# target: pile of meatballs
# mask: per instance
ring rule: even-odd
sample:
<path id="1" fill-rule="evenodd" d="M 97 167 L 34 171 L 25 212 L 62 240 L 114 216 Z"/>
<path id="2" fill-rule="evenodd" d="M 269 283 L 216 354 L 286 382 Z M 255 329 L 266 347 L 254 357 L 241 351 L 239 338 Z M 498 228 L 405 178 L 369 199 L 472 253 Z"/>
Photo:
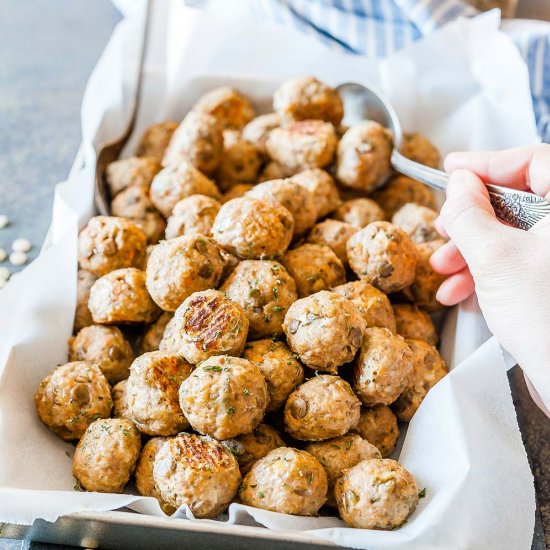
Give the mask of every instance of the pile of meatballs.
<path id="1" fill-rule="evenodd" d="M 106 169 L 113 216 L 94 216 L 78 236 L 78 292 L 74 334 L 69 343 L 69 362 L 54 369 L 40 384 L 35 397 L 38 414 L 50 430 L 66 441 L 77 441 L 72 470 L 80 488 L 90 491 L 122 492 L 133 474 L 138 493 L 156 498 L 168 514 L 185 503 L 197 518 L 215 518 L 233 502 L 282 513 L 313 516 L 324 506 L 335 508 L 347 526 L 372 529 L 393 529 L 402 525 L 417 506 L 420 491 L 412 474 L 391 458 L 399 433 L 398 420 L 409 422 L 428 392 L 448 371 L 436 347 L 438 339 L 430 314 L 441 308 L 434 296 L 443 278 L 431 269 L 429 257 L 443 243 L 434 226 L 436 202 L 429 188 L 391 170 L 392 137 L 387 129 L 368 119 L 351 127 L 342 126 L 343 105 L 337 91 L 311 76 L 285 81 L 273 95 L 273 113 L 257 115 L 250 100 L 233 88 L 223 87 L 204 94 L 180 124 L 170 121 L 156 124 L 145 131 L 134 157 L 115 161 Z M 434 168 L 439 163 L 439 152 L 424 136 L 407 133 L 402 153 Z"/>

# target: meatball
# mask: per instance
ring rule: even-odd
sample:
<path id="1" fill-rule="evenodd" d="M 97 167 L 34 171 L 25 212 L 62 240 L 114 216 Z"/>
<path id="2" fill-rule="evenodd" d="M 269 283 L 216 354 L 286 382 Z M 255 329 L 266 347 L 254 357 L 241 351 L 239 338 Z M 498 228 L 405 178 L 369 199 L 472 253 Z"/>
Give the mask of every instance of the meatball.
<path id="1" fill-rule="evenodd" d="M 133 472 L 140 453 L 141 441 L 139 432 L 131 421 L 117 418 L 113 419 L 108 418 L 95 420 L 87 429 L 77 446 L 73 459 L 73 475 L 84 489 L 90 491 L 108 493 L 121 493 Z"/>
<path id="2" fill-rule="evenodd" d="M 438 212 L 430 208 L 413 203 L 407 203 L 398 210 L 392 218 L 392 223 L 402 228 L 410 237 L 414 242 L 421 243 L 436 240 L 441 238 L 435 226 L 435 221 L 438 216 Z"/>
<path id="3" fill-rule="evenodd" d="M 291 181 L 307 189 L 313 196 L 313 200 L 317 214 L 317 219 L 321 219 L 339 207 L 341 201 L 337 187 L 331 175 L 323 169 L 315 168 L 300 172 L 291 177 Z"/>
<path id="4" fill-rule="evenodd" d="M 168 219 L 166 231 L 166 238 L 171 239 L 183 235 L 192 235 L 198 233 L 211 237 L 212 231 L 212 227 L 216 216 L 221 206 L 220 202 L 210 197 L 202 195 L 193 195 L 178 202 L 175 206 L 170 217 Z"/>
<path id="5" fill-rule="evenodd" d="M 277 431 L 272 427 L 266 424 L 261 424 L 250 433 L 242 435 L 232 439 L 222 441 L 222 445 L 228 449 L 237 458 L 242 476 L 248 473 L 254 464 L 274 449 L 285 446 L 284 442 Z"/>
<path id="6" fill-rule="evenodd" d="M 157 499 L 164 512 L 170 514 L 174 512 L 175 508 L 164 502 L 157 485 L 153 477 L 153 470 L 156 457 L 158 452 L 164 443 L 168 441 L 168 438 L 162 437 L 154 437 L 145 444 L 142 449 L 138 459 L 135 471 L 135 483 L 137 491 L 144 496 L 150 496 Z"/>
<path id="7" fill-rule="evenodd" d="M 147 239 L 140 227 L 133 222 L 124 218 L 103 216 L 91 217 L 86 227 L 80 233 L 78 239 L 78 259 L 80 267 L 99 277 L 118 269 L 128 267 L 143 268 L 146 256 Z"/>
<path id="8" fill-rule="evenodd" d="M 255 146 L 250 142 L 244 140 L 238 139 L 231 144 L 224 146 L 220 164 L 216 176 L 216 178 L 222 190 L 227 190 L 234 184 L 240 182 L 256 182 L 261 165 L 261 158 Z"/>
<path id="9" fill-rule="evenodd" d="M 357 358 L 354 374 L 354 388 L 362 403 L 369 406 L 379 404 L 392 404 L 406 388 L 413 370 L 413 355 L 405 340 L 400 336 L 385 328 L 374 327 L 366 329 L 364 340 Z"/>
<path id="10" fill-rule="evenodd" d="M 239 198 L 243 196 L 250 190 L 255 186 L 253 184 L 243 183 L 238 183 L 233 185 L 222 195 L 221 202 L 225 203 L 235 198 Z"/>
<path id="11" fill-rule="evenodd" d="M 340 516 L 348 526 L 357 528 L 390 530 L 400 527 L 413 512 L 418 502 L 418 487 L 412 475 L 396 461 L 389 459 L 372 459 L 363 461 L 350 469 L 346 469 L 336 483 L 335 488 L 335 495 Z"/>
<path id="12" fill-rule="evenodd" d="M 359 310 L 366 322 L 366 327 L 384 327 L 396 332 L 396 323 L 390 301 L 384 293 L 365 281 L 360 280 L 351 282 L 335 287 L 332 290 L 350 300 Z"/>
<path id="13" fill-rule="evenodd" d="M 243 357 L 258 367 L 266 382 L 269 396 L 269 403 L 265 412 L 277 411 L 283 404 L 292 391 L 303 381 L 304 373 L 302 365 L 284 342 L 270 339 L 264 339 L 246 344 Z"/>
<path id="14" fill-rule="evenodd" d="M 248 332 L 249 323 L 245 313 L 241 306 L 227 298 L 224 294 L 215 290 L 208 290 L 197 292 L 188 297 L 176 311 L 173 319 L 167 325 L 163 339 L 160 345 L 160 350 L 169 350 L 182 354 L 191 364 L 196 364 L 212 356 L 225 355 L 241 356 L 244 347 Z"/>
<path id="15" fill-rule="evenodd" d="M 40 419 L 53 432 L 66 441 L 80 438 L 84 433 L 90 422 L 98 418 L 106 418 L 110 416 L 112 406 L 110 385 L 98 366 L 82 361 L 78 361 L 61 365 L 49 373 L 40 384 L 35 396 L 35 403 Z"/>
<path id="16" fill-rule="evenodd" d="M 315 441 L 329 439 L 343 435 L 356 426 L 359 420 L 361 404 L 348 383 L 338 376 L 324 375 L 317 375 L 304 383 L 291 393 L 286 402 L 284 412 L 284 418 L 286 431 L 297 440 Z"/>
<path id="17" fill-rule="evenodd" d="M 341 475 L 343 470 L 354 466 L 363 460 L 378 458 L 382 458 L 378 449 L 367 441 L 355 434 L 348 433 L 348 434 L 321 442 L 310 443 L 305 450 L 317 459 L 324 468 L 327 474 L 328 484 L 328 491 L 327 506 L 336 507 L 336 501 L 334 495 L 334 486 L 336 481 Z"/>
<path id="18" fill-rule="evenodd" d="M 306 76 L 291 79 L 283 83 L 275 92 L 273 98 L 273 108 L 282 119 L 288 121 L 296 120 L 317 119 L 329 122 L 336 126 L 340 124 L 344 115 L 343 103 L 338 92 L 324 83 L 312 76 Z"/>
<path id="19" fill-rule="evenodd" d="M 260 338 L 283 333 L 282 324 L 286 313 L 290 305 L 297 300 L 297 295 L 295 282 L 282 265 L 276 261 L 244 260 L 237 265 L 220 289 L 228 298 L 242 306 L 249 321 L 249 335 L 253 338 Z"/>
<path id="20" fill-rule="evenodd" d="M 440 286 L 447 277 L 446 275 L 439 274 L 431 267 L 430 260 L 432 254 L 446 242 L 439 238 L 438 240 L 417 244 L 417 260 L 415 276 L 412 284 L 403 290 L 405 298 L 428 311 L 433 312 L 441 309 L 444 307 L 436 298 L 436 294 Z"/>
<path id="21" fill-rule="evenodd" d="M 408 385 L 404 391 L 394 403 L 392 406 L 399 420 L 407 422 L 410 421 L 430 389 L 447 374 L 447 368 L 443 359 L 435 347 L 421 340 L 407 339 L 406 341 L 412 352 L 413 370 L 410 376 Z"/>
<path id="22" fill-rule="evenodd" d="M 85 270 L 79 269 L 77 275 L 77 290 L 76 305 L 74 321 L 74 332 L 78 332 L 83 328 L 93 324 L 93 319 L 88 307 L 89 296 L 91 288 L 97 279 L 97 276 Z"/>
<path id="23" fill-rule="evenodd" d="M 269 161 L 264 167 L 261 171 L 258 177 L 258 182 L 262 182 L 269 181 L 277 179 L 283 179 L 291 176 L 298 170 L 291 170 L 284 166 L 275 162 Z"/>
<path id="24" fill-rule="evenodd" d="M 361 409 L 360 418 L 358 424 L 351 431 L 358 434 L 364 439 L 378 448 L 383 458 L 388 457 L 393 451 L 399 437 L 399 431 L 397 418 L 390 408 L 385 405 L 377 405 L 377 406 Z"/>
<path id="25" fill-rule="evenodd" d="M 132 185 L 119 193 L 111 203 L 112 215 L 129 219 L 142 229 L 147 238 L 147 243 L 156 243 L 163 237 L 166 226 L 164 219 L 154 206 L 150 199 L 148 190 L 138 186 Z"/>
<path id="26" fill-rule="evenodd" d="M 194 106 L 193 110 L 209 114 L 215 117 L 220 125 L 224 128 L 240 130 L 249 122 L 253 119 L 255 115 L 254 108 L 249 99 L 233 88 L 229 87 L 219 87 L 204 94 L 197 102 Z"/>
<path id="27" fill-rule="evenodd" d="M 174 133 L 178 126 L 178 123 L 173 121 L 165 121 L 150 126 L 144 133 L 136 150 L 136 155 L 139 157 L 152 157 L 160 162 L 162 159 Z"/>
<path id="28" fill-rule="evenodd" d="M 436 199 L 434 193 L 430 188 L 418 181 L 403 175 L 397 174 L 391 178 L 385 186 L 373 193 L 372 199 L 379 203 L 384 211 L 387 220 L 391 220 L 395 213 L 406 204 L 411 202 L 434 209 L 437 209 Z"/>
<path id="29" fill-rule="evenodd" d="M 193 293 L 215 287 L 221 278 L 223 263 L 218 246 L 214 241 L 199 233 L 177 237 L 160 243 L 152 250 L 147 266 L 147 288 L 154 301 L 165 311 L 175 311 L 182 302 Z"/>
<path id="30" fill-rule="evenodd" d="M 161 163 L 155 158 L 143 156 L 141 158 L 135 157 L 118 160 L 111 163 L 107 166 L 106 173 L 106 178 L 111 197 L 115 197 L 120 192 L 130 186 L 137 186 L 148 190 L 154 177 L 161 169 Z"/>
<path id="31" fill-rule="evenodd" d="M 419 133 L 413 132 L 405 132 L 403 143 L 400 150 L 404 156 L 418 163 L 434 168 L 438 168 L 440 163 L 440 154 L 438 150 L 427 137 Z"/>
<path id="32" fill-rule="evenodd" d="M 69 361 L 87 361 L 98 366 L 109 382 L 113 384 L 128 377 L 130 365 L 133 359 L 133 353 L 132 348 L 119 329 L 115 327 L 97 326 L 84 327 L 74 338 L 69 340 Z"/>
<path id="33" fill-rule="evenodd" d="M 307 242 L 329 246 L 344 265 L 348 263 L 346 248 L 346 244 L 350 237 L 358 231 L 358 229 L 347 223 L 331 219 L 326 219 L 313 227 L 307 238 Z"/>
<path id="34" fill-rule="evenodd" d="M 211 438 L 186 433 L 182 433 L 163 444 L 158 451 L 154 460 L 153 477 L 162 499 L 177 510 L 183 503 L 187 505 L 196 518 L 213 518 L 225 510 L 237 493 L 241 479 L 238 463 L 234 456 L 218 442 Z"/>
<path id="35" fill-rule="evenodd" d="M 191 426 L 197 431 L 205 435 L 210 435 L 220 440 L 233 438 L 239 435 L 252 432 L 262 421 L 269 399 L 266 383 L 258 367 L 244 359 L 226 356 L 219 356 L 210 358 L 198 365 L 189 378 L 182 383 L 179 392 L 180 405 Z"/>
<path id="36" fill-rule="evenodd" d="M 151 323 L 157 319 L 160 314 L 160 310 L 150 296 L 146 287 L 146 276 L 144 271 L 133 268 L 115 270 L 100 278 L 93 285 L 90 292 L 89 307 L 95 323 L 106 324 L 122 324 Z"/>
<path id="37" fill-rule="evenodd" d="M 126 379 L 119 382 L 112 387 L 113 415 L 116 418 L 121 418 L 133 421 L 130 415 L 128 410 L 127 387 L 127 379 Z"/>
<path id="38" fill-rule="evenodd" d="M 346 131 L 339 143 L 337 153 L 337 162 L 336 175 L 337 179 L 342 186 L 357 190 L 369 192 L 381 185 L 388 176 L 391 170 L 391 155 L 393 147 L 393 141 L 390 131 L 374 121 L 365 120 L 353 126 Z"/>
<path id="39" fill-rule="evenodd" d="M 334 292 L 322 291 L 297 301 L 290 307 L 284 321 L 283 327 L 292 350 L 297 353 L 301 361 L 311 368 L 336 373 L 339 366 L 352 360 L 361 345 L 366 327 L 365 321 L 358 308 L 349 300 Z"/>
<path id="40" fill-rule="evenodd" d="M 283 128 L 276 128 L 270 132 L 266 144 L 269 155 L 274 161 L 293 173 L 310 168 L 322 168 L 332 163 L 337 143 L 337 138 L 332 124 L 317 120 L 305 120 L 294 122 Z"/>
<path id="41" fill-rule="evenodd" d="M 310 243 L 306 243 L 290 251 L 283 257 L 281 261 L 295 281 L 299 296 L 303 298 L 319 291 L 329 289 L 345 282 L 345 271 L 342 263 L 331 248 L 325 245 Z"/>
<path id="42" fill-rule="evenodd" d="M 333 218 L 348 223 L 355 227 L 361 229 L 373 222 L 384 220 L 385 214 L 381 207 L 372 199 L 362 197 L 345 201 L 334 213 Z"/>
<path id="43" fill-rule="evenodd" d="M 255 463 L 244 479 L 239 495 L 244 504 L 258 508 L 294 515 L 309 516 L 315 515 L 324 503 L 326 499 L 328 485 L 326 473 L 320 463 L 311 455 L 307 452 L 287 447 L 279 447 Z"/>
<path id="44" fill-rule="evenodd" d="M 191 375 L 192 367 L 180 355 L 169 352 L 154 351 L 144 354 L 136 359 L 132 364 L 127 387 L 127 401 L 129 415 L 141 432 L 151 435 L 174 435 L 188 427 L 188 423 L 179 406 L 178 399 L 178 392 L 180 384 Z"/>
<path id="45" fill-rule="evenodd" d="M 291 213 L 294 220 L 294 237 L 299 237 L 308 231 L 315 223 L 317 217 L 317 213 L 312 195 L 306 188 L 299 185 L 290 180 L 279 179 L 265 182 L 258 184 L 251 190 L 246 193 L 246 196 L 261 200 L 270 203 L 274 202 L 283 206 Z"/>
<path id="46" fill-rule="evenodd" d="M 213 236 L 222 248 L 242 259 L 265 259 L 278 257 L 285 253 L 292 239 L 294 224 L 293 218 L 290 212 L 278 203 L 269 203 L 248 197 L 243 197 L 231 200 L 221 207 L 215 220 L 212 230 Z"/>
<path id="47" fill-rule="evenodd" d="M 275 113 L 271 113 L 258 116 L 249 122 L 243 129 L 242 134 L 242 138 L 252 143 L 263 158 L 267 156 L 266 141 L 269 134 L 273 129 L 280 127 L 281 123 L 279 115 Z"/>
<path id="48" fill-rule="evenodd" d="M 173 314 L 169 312 L 165 312 L 151 325 L 145 328 L 143 332 L 138 339 L 138 349 L 140 355 L 149 352 L 158 350 L 166 327 L 168 323 L 172 318 Z"/>
<path id="49" fill-rule="evenodd" d="M 395 304 L 393 308 L 396 321 L 396 332 L 405 338 L 416 339 L 423 340 L 429 344 L 435 346 L 438 342 L 438 337 L 436 329 L 432 320 L 428 313 L 424 311 L 414 304 Z"/>
<path id="50" fill-rule="evenodd" d="M 151 185 L 150 196 L 153 203 L 165 218 L 170 216 L 176 204 L 183 199 L 196 194 L 200 194 L 219 199 L 220 194 L 216 184 L 198 170 L 188 161 L 182 161 L 177 164 L 167 166 L 156 175 Z"/>
<path id="51" fill-rule="evenodd" d="M 165 166 L 187 161 L 205 175 L 213 175 L 221 160 L 223 145 L 222 129 L 216 118 L 206 113 L 190 111 L 175 131 L 161 163 Z"/>
<path id="52" fill-rule="evenodd" d="M 347 252 L 350 266 L 359 277 L 375 286 L 386 293 L 398 291 L 408 286 L 414 281 L 417 258 L 417 251 L 414 244 L 403 230 L 388 222 L 381 221 L 372 223 L 352 236 L 347 242 Z"/>

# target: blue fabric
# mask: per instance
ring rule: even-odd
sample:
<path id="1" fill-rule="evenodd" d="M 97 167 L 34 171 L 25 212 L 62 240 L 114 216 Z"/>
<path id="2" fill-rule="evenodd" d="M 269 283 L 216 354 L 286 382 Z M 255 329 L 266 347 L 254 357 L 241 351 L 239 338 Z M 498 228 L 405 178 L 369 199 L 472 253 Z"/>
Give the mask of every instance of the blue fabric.
<path id="1" fill-rule="evenodd" d="M 315 35 L 326 44 L 347 52 L 379 57 L 385 57 L 461 16 L 473 16 L 479 12 L 461 0 L 255 0 L 251 4 L 258 17 L 293 26 L 303 32 Z M 540 136 L 544 142 L 550 143 L 550 34 L 538 33 L 529 38 L 527 44 L 517 44 L 529 68 L 533 106 Z"/>

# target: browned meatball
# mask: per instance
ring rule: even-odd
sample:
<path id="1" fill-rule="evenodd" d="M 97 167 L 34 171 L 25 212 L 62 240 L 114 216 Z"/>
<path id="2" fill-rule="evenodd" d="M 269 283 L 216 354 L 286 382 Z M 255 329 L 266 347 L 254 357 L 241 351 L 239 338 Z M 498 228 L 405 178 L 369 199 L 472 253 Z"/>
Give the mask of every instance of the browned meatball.
<path id="1" fill-rule="evenodd" d="M 406 388 L 413 370 L 412 353 L 405 340 L 400 336 L 385 328 L 373 327 L 366 330 L 362 346 L 356 360 L 356 365 L 354 375 L 354 388 L 363 403 L 368 406 L 383 404 L 387 405 L 393 403 Z"/>
<path id="2" fill-rule="evenodd" d="M 197 292 L 188 297 L 176 311 L 173 319 L 168 325 L 163 339 L 160 346 L 160 350 L 171 350 L 184 356 L 190 363 L 195 364 L 217 355 L 225 355 L 240 356 L 243 351 L 247 336 L 249 323 L 245 313 L 241 306 L 227 298 L 224 294 L 215 290 L 208 290 Z"/>
<path id="3" fill-rule="evenodd" d="M 212 436 L 219 440 L 223 440 L 249 433 L 259 425 L 263 418 L 269 399 L 266 383 L 258 367 L 245 359 L 226 356 L 210 357 L 196 367 L 191 376 L 181 384 L 179 392 L 180 405 L 188 421 L 195 430 L 203 434 Z"/>
<path id="4" fill-rule="evenodd" d="M 148 190 L 155 175 L 160 171 L 161 167 L 159 159 L 143 156 L 143 158 L 134 157 L 115 161 L 111 163 L 107 166 L 106 175 L 107 183 L 112 198 L 128 187 L 134 185 Z"/>
<path id="5" fill-rule="evenodd" d="M 69 340 L 69 361 L 88 361 L 98 366 L 109 382 L 113 384 L 128 377 L 130 365 L 133 359 L 133 352 L 129 343 L 118 328 L 102 326 L 91 326 L 83 328 L 74 338 Z"/>
<path id="6" fill-rule="evenodd" d="M 345 282 L 345 271 L 342 263 L 331 248 L 324 245 L 307 243 L 287 252 L 281 261 L 291 275 L 295 280 L 299 296 L 303 298 L 319 291 L 329 289 Z"/>
<path id="7" fill-rule="evenodd" d="M 265 412 L 277 411 L 286 400 L 289 394 L 303 381 L 304 371 L 302 366 L 295 356 L 284 342 L 271 339 L 264 339 L 246 344 L 243 357 L 257 366 L 265 379 L 270 400 Z"/>
<path id="8" fill-rule="evenodd" d="M 400 150 L 404 156 L 421 164 L 434 168 L 438 168 L 440 163 L 440 154 L 438 150 L 430 141 L 427 137 L 419 133 L 413 132 L 405 132 L 404 135 L 403 143 Z"/>
<path id="9" fill-rule="evenodd" d="M 282 265 L 274 261 L 246 260 L 238 264 L 220 289 L 228 298 L 242 306 L 249 321 L 249 333 L 251 338 L 260 338 L 283 333 L 282 324 L 286 313 L 290 305 L 297 300 L 297 295 L 295 282 Z"/>
<path id="10" fill-rule="evenodd" d="M 312 76 L 304 76 L 285 81 L 275 92 L 273 98 L 273 108 L 283 120 L 295 120 L 318 119 L 330 122 L 336 126 L 340 124 L 344 114 L 342 99 L 336 90 Z"/>
<path id="11" fill-rule="evenodd" d="M 384 458 L 389 456 L 393 452 L 400 434 L 396 416 L 388 406 L 384 405 L 378 405 L 373 407 L 363 408 L 361 410 L 359 422 L 351 431 L 360 435 L 361 437 L 377 447 Z"/>
<path id="12" fill-rule="evenodd" d="M 144 272 L 138 269 L 128 268 L 110 272 L 97 280 L 92 287 L 90 292 L 89 307 L 95 323 L 104 324 L 121 324 L 152 323 L 160 314 L 160 310 L 151 298 L 147 290 L 145 282 L 146 277 Z"/>
<path id="13" fill-rule="evenodd" d="M 163 237 L 166 226 L 164 219 L 150 200 L 148 190 L 144 189 L 143 187 L 132 185 L 119 193 L 112 202 L 111 206 L 112 214 L 119 217 L 130 219 L 139 226 L 146 235 L 148 243 L 156 243 Z"/>
<path id="14" fill-rule="evenodd" d="M 310 168 L 322 168 L 332 163 L 337 143 L 337 138 L 332 124 L 317 120 L 304 120 L 294 122 L 283 128 L 276 128 L 269 135 L 266 144 L 269 155 L 273 160 L 293 173 Z"/>
<path id="15" fill-rule="evenodd" d="M 239 198 L 243 196 L 250 190 L 255 186 L 253 184 L 245 183 L 238 183 L 231 185 L 227 191 L 223 194 L 221 200 L 222 204 L 223 204 L 235 198 Z"/>
<path id="16" fill-rule="evenodd" d="M 292 176 L 296 171 L 291 170 L 284 166 L 273 161 L 269 161 L 264 167 L 261 171 L 258 177 L 258 183 L 279 179 L 283 179 Z"/>
<path id="17" fill-rule="evenodd" d="M 261 158 L 256 148 L 251 142 L 239 139 L 234 142 L 224 146 L 219 167 L 216 174 L 216 178 L 222 190 L 226 190 L 236 183 L 243 182 L 256 182 L 261 165 Z"/>
<path id="18" fill-rule="evenodd" d="M 35 395 L 35 404 L 40 418 L 49 429 L 63 439 L 68 440 L 79 439 L 83 434 L 90 423 L 97 418 L 106 418 L 110 416 L 112 406 L 110 386 L 98 366 L 82 361 L 69 363 L 59 366 L 48 374 L 41 383 Z"/>
<path id="19" fill-rule="evenodd" d="M 380 221 L 372 223 L 352 236 L 347 243 L 347 252 L 350 266 L 359 277 L 387 293 L 398 291 L 410 285 L 414 281 L 417 258 L 417 251 L 414 244 L 403 230 L 388 222 Z"/>
<path id="20" fill-rule="evenodd" d="M 153 203 L 166 219 L 170 216 L 176 204 L 183 199 L 196 194 L 200 194 L 212 197 L 216 199 L 220 199 L 220 193 L 215 183 L 198 170 L 189 161 L 182 161 L 177 164 L 167 166 L 156 175 L 151 185 L 150 196 Z"/>
<path id="21" fill-rule="evenodd" d="M 336 177 L 341 185 L 353 189 L 369 192 L 382 184 L 390 173 L 391 167 L 390 161 L 393 144 L 391 134 L 388 129 L 373 121 L 365 120 L 351 127 L 343 136 L 338 146 Z"/>
<path id="22" fill-rule="evenodd" d="M 385 214 L 381 207 L 372 199 L 362 197 L 345 201 L 334 213 L 334 219 L 340 220 L 360 229 L 365 227 L 375 221 L 379 221 L 384 220 Z"/>
<path id="23" fill-rule="evenodd" d="M 142 136 L 136 151 L 136 156 L 141 157 L 151 157 L 161 161 L 173 135 L 179 124 L 173 121 L 166 121 L 152 125 L 146 130 Z"/>
<path id="24" fill-rule="evenodd" d="M 140 355 L 149 352 L 158 350 L 167 324 L 172 319 L 173 314 L 169 312 L 165 312 L 152 324 L 146 327 L 138 340 L 138 349 Z"/>
<path id="25" fill-rule="evenodd" d="M 243 129 L 242 134 L 242 138 L 252 143 L 256 149 L 263 157 L 267 157 L 266 141 L 270 132 L 274 129 L 280 127 L 281 123 L 279 115 L 275 113 L 271 113 L 258 116 L 249 122 Z"/>
<path id="26" fill-rule="evenodd" d="M 236 458 L 239 463 L 240 470 L 242 475 L 248 473 L 254 464 L 274 449 L 285 446 L 284 442 L 277 431 L 273 427 L 262 423 L 250 433 L 238 436 L 235 438 L 222 441 L 222 445 L 228 449 Z"/>
<path id="27" fill-rule="evenodd" d="M 158 452 L 162 446 L 169 439 L 164 437 L 154 437 L 148 441 L 143 447 L 138 459 L 135 471 L 135 480 L 136 488 L 141 495 L 146 496 L 150 496 L 156 498 L 164 512 L 170 514 L 176 511 L 174 507 L 163 501 L 162 497 L 153 476 L 154 463 Z"/>
<path id="28" fill-rule="evenodd" d="M 312 229 L 307 238 L 307 242 L 329 246 L 344 265 L 348 264 L 346 245 L 350 237 L 358 231 L 358 229 L 347 223 L 331 219 L 327 219 L 315 225 Z"/>
<path id="29" fill-rule="evenodd" d="M 322 440 L 344 435 L 358 423 L 360 412 L 360 402 L 354 394 L 349 384 L 338 376 L 319 375 L 312 378 L 300 386 L 290 394 L 285 406 L 284 416 L 286 431 L 293 437 L 300 440 L 315 441 Z"/>
<path id="30" fill-rule="evenodd" d="M 73 458 L 73 475 L 85 490 L 106 493 L 121 493 L 134 470 L 139 454 L 141 446 L 141 438 L 139 432 L 132 422 L 124 419 L 98 419 L 90 425 L 79 442 Z"/>
<path id="31" fill-rule="evenodd" d="M 412 351 L 413 371 L 409 378 L 409 382 L 406 388 L 392 406 L 398 418 L 403 421 L 410 421 L 430 389 L 447 374 L 447 368 L 445 363 L 436 348 L 421 340 L 406 339 L 407 343 Z"/>
<path id="32" fill-rule="evenodd" d="M 411 202 L 434 209 L 437 209 L 436 199 L 434 193 L 430 188 L 418 181 L 403 175 L 397 174 L 391 178 L 384 187 L 374 192 L 371 198 L 375 200 L 383 209 L 387 220 L 391 220 L 395 213 L 406 204 Z"/>
<path id="33" fill-rule="evenodd" d="M 325 291 L 321 291 L 300 300 L 291 305 L 285 318 L 283 326 L 290 347 L 300 358 L 303 363 L 314 369 L 336 373 L 339 366 L 352 360 L 361 345 L 366 324 L 359 310 L 354 304 L 337 293 Z"/>
<path id="34" fill-rule="evenodd" d="M 411 285 L 403 290 L 404 297 L 412 302 L 430 312 L 436 311 L 444 307 L 436 298 L 436 294 L 440 286 L 447 277 L 446 275 L 439 274 L 431 267 L 430 262 L 431 255 L 440 247 L 445 244 L 444 240 L 440 239 L 434 241 L 417 244 L 417 252 L 418 256 L 414 280 Z"/>
<path id="35" fill-rule="evenodd" d="M 202 195 L 193 195 L 178 202 L 175 206 L 170 217 L 168 219 L 166 230 L 166 238 L 169 239 L 183 235 L 189 235 L 200 233 L 209 237 L 212 235 L 212 227 L 216 216 L 221 206 L 220 202 L 210 197 Z"/>
<path id="36" fill-rule="evenodd" d="M 77 276 L 77 290 L 76 307 L 74 321 L 74 332 L 77 332 L 83 328 L 93 324 L 93 319 L 89 310 L 88 305 L 90 290 L 97 279 L 97 276 L 83 269 L 79 269 Z"/>
<path id="37" fill-rule="evenodd" d="M 223 264 L 219 249 L 216 242 L 199 233 L 178 237 L 164 241 L 155 246 L 147 263 L 146 280 L 147 288 L 154 301 L 165 311 L 175 311 L 182 302 L 193 293 L 217 286 L 221 276 Z"/>
<path id="38" fill-rule="evenodd" d="M 175 131 L 161 163 L 166 166 L 184 161 L 188 161 L 198 170 L 204 174 L 211 175 L 215 172 L 221 160 L 223 144 L 222 129 L 216 118 L 206 113 L 190 111 Z"/>
<path id="39" fill-rule="evenodd" d="M 130 416 L 128 410 L 127 387 L 127 379 L 126 379 L 119 382 L 113 386 L 111 391 L 112 395 L 113 407 L 113 417 L 118 418 L 122 418 L 133 421 Z"/>
<path id="40" fill-rule="evenodd" d="M 292 215 L 284 207 L 277 203 L 269 203 L 248 197 L 242 197 L 230 201 L 222 205 L 215 220 L 212 232 L 214 237 L 220 246 L 229 252 L 242 259 L 264 259 L 275 258 L 284 254 L 288 247 L 292 238 L 294 224 Z"/>
<path id="41" fill-rule="evenodd" d="M 78 239 L 78 260 L 81 267 L 99 277 L 117 269 L 128 267 L 142 268 L 145 262 L 147 241 L 146 237 L 141 228 L 131 221 L 120 217 L 97 216 L 90 219 L 87 225 L 81 232 Z"/>
<path id="42" fill-rule="evenodd" d="M 384 327 L 396 332 L 396 323 L 390 301 L 384 293 L 365 281 L 359 281 L 351 282 L 335 287 L 332 290 L 350 300 L 359 310 L 365 320 L 368 327 Z"/>
<path id="43" fill-rule="evenodd" d="M 193 110 L 209 113 L 215 117 L 223 128 L 234 129 L 241 130 L 255 115 L 254 108 L 248 98 L 232 87 L 224 86 L 212 90 L 204 94 L 197 102 L 194 106 Z"/>
<path id="44" fill-rule="evenodd" d="M 323 218 L 340 206 L 341 201 L 337 187 L 331 175 L 324 170 L 317 168 L 301 171 L 293 176 L 290 180 L 306 188 L 312 194 L 317 213 L 317 219 Z"/>
<path id="45" fill-rule="evenodd" d="M 430 208 L 413 203 L 407 203 L 398 210 L 392 218 L 392 223 L 402 228 L 411 238 L 415 242 L 419 243 L 437 240 L 440 236 L 435 226 L 435 221 L 438 216 L 438 212 Z"/>
<path id="46" fill-rule="evenodd" d="M 396 332 L 405 338 L 409 338 L 423 340 L 429 344 L 435 346 L 439 340 L 435 326 L 428 313 L 424 311 L 417 306 L 412 304 L 397 304 L 393 306 L 396 323 Z"/>

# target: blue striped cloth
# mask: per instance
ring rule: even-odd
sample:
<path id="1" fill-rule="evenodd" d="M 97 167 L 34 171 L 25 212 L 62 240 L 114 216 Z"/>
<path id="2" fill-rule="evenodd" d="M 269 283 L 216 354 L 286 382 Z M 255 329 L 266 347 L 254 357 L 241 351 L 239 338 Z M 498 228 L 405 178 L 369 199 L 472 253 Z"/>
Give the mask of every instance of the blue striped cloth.
<path id="1" fill-rule="evenodd" d="M 257 18 L 293 26 L 301 31 L 314 35 L 330 46 L 351 53 L 380 57 L 385 57 L 461 16 L 473 16 L 480 12 L 461 0 L 250 0 L 250 7 Z M 544 142 L 550 143 L 550 33 L 537 32 L 516 42 L 529 68 L 533 106 L 540 136 Z"/>

